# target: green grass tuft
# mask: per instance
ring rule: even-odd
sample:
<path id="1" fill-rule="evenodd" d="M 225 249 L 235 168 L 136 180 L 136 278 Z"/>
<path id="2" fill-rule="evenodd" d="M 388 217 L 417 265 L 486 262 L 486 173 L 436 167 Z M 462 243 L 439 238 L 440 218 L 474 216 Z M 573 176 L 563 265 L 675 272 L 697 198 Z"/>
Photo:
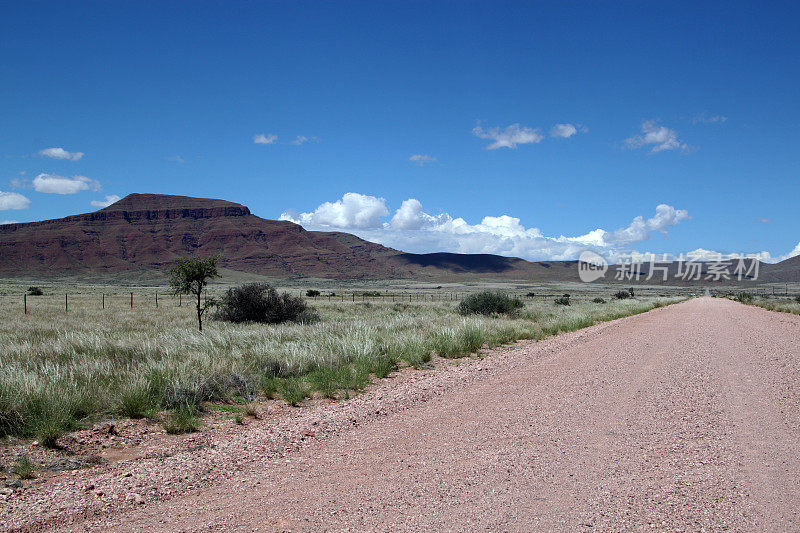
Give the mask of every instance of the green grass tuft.
<path id="1" fill-rule="evenodd" d="M 168 434 L 185 434 L 199 431 L 201 427 L 198 408 L 196 406 L 188 404 L 176 407 L 169 413 L 163 423 L 164 428 Z"/>
<path id="2" fill-rule="evenodd" d="M 19 478 L 24 480 L 33 479 L 35 476 L 36 464 L 26 455 L 22 455 L 16 459 L 10 470 L 18 476 Z"/>
<path id="3" fill-rule="evenodd" d="M 280 390 L 281 397 L 291 406 L 296 406 L 310 396 L 310 392 L 305 382 L 300 378 L 294 377 L 296 378 L 288 378 L 284 379 Z"/>

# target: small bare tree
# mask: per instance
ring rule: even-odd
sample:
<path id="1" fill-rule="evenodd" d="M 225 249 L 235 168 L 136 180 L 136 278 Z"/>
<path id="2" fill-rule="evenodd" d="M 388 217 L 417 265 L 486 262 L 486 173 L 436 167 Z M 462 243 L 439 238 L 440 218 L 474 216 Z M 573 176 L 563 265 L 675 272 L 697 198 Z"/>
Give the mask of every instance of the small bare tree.
<path id="1" fill-rule="evenodd" d="M 189 258 L 183 258 L 176 261 L 174 266 L 169 271 L 169 282 L 174 294 L 194 294 L 197 298 L 197 314 L 199 331 L 202 331 L 202 319 L 205 309 L 201 302 L 202 293 L 209 281 L 219 277 L 217 266 L 220 256 L 212 256 L 205 259 Z"/>

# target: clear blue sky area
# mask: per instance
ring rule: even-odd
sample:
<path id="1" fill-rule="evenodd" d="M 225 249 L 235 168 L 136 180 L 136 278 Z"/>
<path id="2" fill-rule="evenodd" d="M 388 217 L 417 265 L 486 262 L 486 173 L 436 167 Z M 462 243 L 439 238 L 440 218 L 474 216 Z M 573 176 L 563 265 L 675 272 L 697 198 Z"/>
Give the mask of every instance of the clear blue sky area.
<path id="1" fill-rule="evenodd" d="M 768 252 L 774 260 L 788 254 L 800 241 L 800 35 L 799 2 L 62 2 L 0 2 L 0 221 L 35 221 L 89 211 L 134 191 L 222 198 L 242 203 L 263 218 L 289 218 L 312 228 L 337 228 L 415 251 L 487 251 L 538 259 L 575 254 L 558 238 L 584 236 L 580 242 L 606 249 L 680 253 L 700 248 L 724 252 Z M 401 217 L 395 213 L 408 198 L 418 200 L 422 210 L 409 203 Z M 605 237 L 587 236 L 602 227 Z"/>

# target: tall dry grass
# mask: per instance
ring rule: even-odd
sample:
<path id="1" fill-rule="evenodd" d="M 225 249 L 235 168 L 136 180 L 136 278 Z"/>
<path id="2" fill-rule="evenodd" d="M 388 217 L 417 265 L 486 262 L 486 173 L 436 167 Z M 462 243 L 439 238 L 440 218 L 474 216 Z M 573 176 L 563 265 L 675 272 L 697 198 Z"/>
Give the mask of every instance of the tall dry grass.
<path id="1" fill-rule="evenodd" d="M 64 311 L 63 297 L 29 297 L 29 314 L 23 315 L 17 297 L 3 296 L 0 303 L 0 435 L 35 437 L 50 445 L 65 432 L 102 416 L 147 417 L 163 410 L 199 406 L 208 401 L 247 401 L 260 396 L 280 396 L 296 404 L 315 391 L 330 397 L 344 397 L 366 385 L 374 376 L 385 377 L 399 365 L 423 366 L 434 356 L 457 357 L 469 354 L 486 344 L 493 346 L 521 339 L 536 339 L 648 310 L 676 299 L 658 298 L 618 301 L 602 304 L 575 297 L 571 306 L 555 306 L 552 301 L 529 303 L 514 316 L 460 316 L 456 303 L 390 303 L 314 302 L 323 319 L 315 325 L 286 324 L 282 325 L 231 324 L 212 320 L 202 334 L 196 331 L 192 309 L 164 297 L 159 308 L 130 307 L 126 296 L 107 300 L 106 310 L 100 309 L 97 295 L 71 296 L 69 313 Z"/>

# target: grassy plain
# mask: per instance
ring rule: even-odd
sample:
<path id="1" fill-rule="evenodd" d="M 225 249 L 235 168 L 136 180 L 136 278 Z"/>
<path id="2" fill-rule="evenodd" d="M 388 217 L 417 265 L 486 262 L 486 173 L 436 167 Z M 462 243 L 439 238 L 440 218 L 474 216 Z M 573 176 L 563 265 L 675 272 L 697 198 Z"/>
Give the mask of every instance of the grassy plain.
<path id="1" fill-rule="evenodd" d="M 294 405 L 313 395 L 342 399 L 365 387 L 371 380 L 389 375 L 399 366 L 425 367 L 435 357 L 454 358 L 473 354 L 483 346 L 495 346 L 521 339 L 538 339 L 640 312 L 678 300 L 677 293 L 659 297 L 655 292 L 627 300 L 612 300 L 612 290 L 596 287 L 578 294 L 572 287 L 571 306 L 555 305 L 552 296 L 566 291 L 563 286 L 535 289 L 540 296 L 525 299 L 525 306 L 513 316 L 460 316 L 456 309 L 459 295 L 479 287 L 419 287 L 379 286 L 371 284 L 366 292 L 380 292 L 381 296 L 363 297 L 364 287 L 323 288 L 323 296 L 312 301 L 323 320 L 315 325 L 282 325 L 232 324 L 209 320 L 202 334 L 197 331 L 193 310 L 184 299 L 182 307 L 163 287 L 156 308 L 154 286 L 134 289 L 134 308 L 130 307 L 130 289 L 115 286 L 43 286 L 45 296 L 27 296 L 28 314 L 23 313 L 21 296 L 27 286 L 7 285 L 0 288 L 0 435 L 36 438 L 49 445 L 65 432 L 107 416 L 136 417 L 165 416 L 165 425 L 177 432 L 194 429 L 192 415 L 207 402 L 245 403 L 260 398 L 281 398 Z M 525 294 L 525 289 L 509 287 L 514 293 Z M 592 302 L 601 295 L 607 303 Z"/>
<path id="2" fill-rule="evenodd" d="M 750 301 L 744 303 L 749 303 L 763 308 L 768 310 L 800 315 L 800 296 L 791 298 L 787 297 L 771 297 L 757 296 Z"/>

